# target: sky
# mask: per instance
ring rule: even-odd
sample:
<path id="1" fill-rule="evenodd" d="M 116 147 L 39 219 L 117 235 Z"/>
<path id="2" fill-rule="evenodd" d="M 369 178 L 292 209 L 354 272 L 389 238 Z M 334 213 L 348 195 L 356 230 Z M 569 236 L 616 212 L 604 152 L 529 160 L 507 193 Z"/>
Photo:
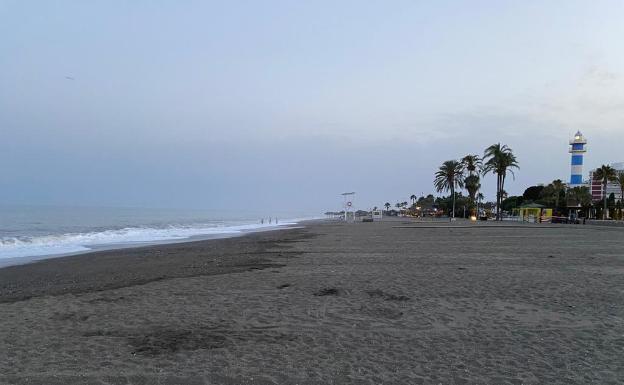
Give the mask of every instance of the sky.
<path id="1" fill-rule="evenodd" d="M 479 153 L 497 141 L 514 149 L 521 167 L 507 183 L 507 192 L 520 195 L 527 186 L 569 177 L 568 141 L 578 129 L 589 139 L 585 171 L 605 163 L 623 161 L 624 123 L 624 2 L 620 1 L 239 1 L 54 1 L 0 0 L 0 203 L 21 204 L 215 208 L 290 208 L 318 212 L 341 208 L 341 192 L 356 191 L 355 207 L 364 208 L 409 200 L 409 196 L 433 193 L 433 174 L 443 161 Z M 487 175 L 482 183 L 485 196 L 493 200 L 496 178 Z"/>

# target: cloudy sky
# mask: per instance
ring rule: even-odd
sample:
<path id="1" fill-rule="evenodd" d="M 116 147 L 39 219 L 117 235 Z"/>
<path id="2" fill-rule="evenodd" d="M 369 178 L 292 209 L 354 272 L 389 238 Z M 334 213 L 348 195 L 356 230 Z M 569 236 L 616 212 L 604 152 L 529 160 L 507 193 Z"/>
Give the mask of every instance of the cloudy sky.
<path id="1" fill-rule="evenodd" d="M 506 190 L 519 194 L 529 185 L 569 177 L 568 139 L 579 129 L 589 139 L 588 167 L 623 160 L 624 122 L 624 1 L 215 1 L 0 1 L 0 201 L 9 204 L 58 204 L 214 208 L 233 207 L 293 207 L 312 211 L 339 208 L 339 192 L 356 190 L 358 207 L 368 207 L 432 192 L 433 173 L 443 161 L 482 151 L 488 145 L 501 141 L 514 149 L 522 166 Z M 485 196 L 494 197 L 494 177 L 485 177 Z"/>

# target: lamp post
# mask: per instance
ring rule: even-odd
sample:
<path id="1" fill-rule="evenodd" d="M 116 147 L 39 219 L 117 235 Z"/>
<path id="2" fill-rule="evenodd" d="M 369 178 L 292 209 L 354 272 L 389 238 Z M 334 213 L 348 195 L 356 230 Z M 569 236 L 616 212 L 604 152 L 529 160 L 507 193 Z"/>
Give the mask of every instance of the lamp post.
<path id="1" fill-rule="evenodd" d="M 355 194 L 355 192 L 346 192 L 341 194 L 343 198 L 344 219 L 346 223 L 348 220 L 348 213 L 350 213 L 352 208 L 353 208 L 353 198 L 352 198 Z M 355 221 L 355 216 L 354 218 L 353 218 Z"/>

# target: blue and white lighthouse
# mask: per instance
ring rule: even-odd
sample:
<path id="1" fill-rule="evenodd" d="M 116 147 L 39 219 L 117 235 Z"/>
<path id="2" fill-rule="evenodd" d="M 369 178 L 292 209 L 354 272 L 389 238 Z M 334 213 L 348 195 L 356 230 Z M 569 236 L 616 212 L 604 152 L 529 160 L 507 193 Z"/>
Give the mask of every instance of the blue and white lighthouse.
<path id="1" fill-rule="evenodd" d="M 572 140 L 570 140 L 571 165 L 571 174 L 569 184 L 571 188 L 583 185 L 583 168 L 584 154 L 587 152 L 586 147 L 587 141 L 579 130 L 577 132 Z"/>

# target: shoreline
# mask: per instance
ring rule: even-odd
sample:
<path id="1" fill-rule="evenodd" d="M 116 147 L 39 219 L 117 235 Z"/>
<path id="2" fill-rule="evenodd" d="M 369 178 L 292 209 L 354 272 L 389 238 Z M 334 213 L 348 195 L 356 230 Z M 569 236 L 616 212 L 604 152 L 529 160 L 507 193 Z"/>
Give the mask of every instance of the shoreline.
<path id="1" fill-rule="evenodd" d="M 97 250 L 62 256 L 56 256 L 24 263 L 0 267 L 0 303 L 21 301 L 44 295 L 79 294 L 85 292 L 98 291 L 145 284 L 156 280 L 204 275 L 223 274 L 273 267 L 266 255 L 265 249 L 271 245 L 289 237 L 286 233 L 304 229 L 308 226 L 321 224 L 321 220 L 307 220 L 295 225 L 245 232 L 225 237 L 189 240 L 131 247 Z"/>
<path id="2" fill-rule="evenodd" d="M 549 226 L 531 225 L 521 229 L 503 226 L 470 227 L 460 226 L 396 228 L 407 220 L 366 223 L 321 222 L 282 231 L 254 233 L 239 237 L 89 253 L 0 269 L 0 383 L 21 384 L 251 384 L 394 384 L 465 383 L 470 384 L 619 383 L 624 377 L 620 356 L 624 326 L 624 258 L 620 252 L 624 245 L 620 232 L 597 227 Z"/>
<path id="3" fill-rule="evenodd" d="M 159 244 L 117 249 L 94 251 L 72 255 L 42 259 L 29 263 L 0 267 L 0 304 L 28 300 L 35 297 L 85 293 L 145 284 L 158 280 L 208 275 L 226 274 L 275 267 L 269 258 L 270 254 L 266 249 L 279 242 L 296 236 L 307 227 L 297 225 L 275 229 L 271 231 L 253 231 L 230 237 Z M 321 221 L 311 220 L 306 226 L 319 225 Z M 274 257 L 279 257 L 280 253 L 275 253 Z"/>
<path id="4" fill-rule="evenodd" d="M 284 225 L 280 225 L 261 227 L 253 229 L 245 229 L 234 232 L 227 232 L 216 234 L 205 234 L 193 235 L 186 238 L 170 239 L 147 241 L 127 242 L 104 244 L 99 244 L 87 246 L 85 250 L 70 252 L 56 253 L 40 255 L 0 258 L 0 269 L 11 266 L 33 263 L 44 260 L 58 258 L 88 254 L 101 251 L 116 250 L 180 243 L 221 239 L 239 237 L 258 232 L 277 231 L 303 225 L 308 222 L 314 222 L 322 219 L 318 219 L 309 219 L 286 221 Z"/>

